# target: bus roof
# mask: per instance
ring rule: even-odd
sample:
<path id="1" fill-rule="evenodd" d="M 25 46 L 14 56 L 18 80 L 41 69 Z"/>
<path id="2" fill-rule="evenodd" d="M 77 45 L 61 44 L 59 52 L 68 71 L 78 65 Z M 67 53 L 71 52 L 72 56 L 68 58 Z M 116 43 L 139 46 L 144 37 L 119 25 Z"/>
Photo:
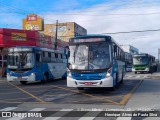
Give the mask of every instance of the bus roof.
<path id="1" fill-rule="evenodd" d="M 90 35 L 77 36 L 70 39 L 74 39 L 84 38 L 97 37 L 105 37 L 108 38 L 106 37 L 111 38 L 111 36 L 107 35 L 95 34 L 88 34 Z"/>
<path id="2" fill-rule="evenodd" d="M 63 51 L 59 50 L 55 50 L 46 48 L 42 48 L 35 46 L 17 46 L 15 47 L 11 47 L 8 49 L 19 48 L 23 48 L 21 49 L 26 48 L 32 48 L 36 50 L 40 50 L 50 52 L 63 53 L 65 53 Z"/>
<path id="3" fill-rule="evenodd" d="M 74 39 L 81 39 L 94 38 L 109 38 L 107 40 L 113 41 L 120 49 L 124 52 L 124 51 L 120 45 L 110 36 L 109 35 L 97 34 L 88 34 L 90 35 L 78 36 L 75 37 L 71 38 L 70 37 L 69 44 L 71 44 L 73 43 L 74 42 L 70 40 Z"/>
<path id="4" fill-rule="evenodd" d="M 147 55 L 155 58 L 155 57 L 147 53 L 140 53 L 138 54 L 134 54 L 133 57 L 139 56 L 143 56 Z"/>

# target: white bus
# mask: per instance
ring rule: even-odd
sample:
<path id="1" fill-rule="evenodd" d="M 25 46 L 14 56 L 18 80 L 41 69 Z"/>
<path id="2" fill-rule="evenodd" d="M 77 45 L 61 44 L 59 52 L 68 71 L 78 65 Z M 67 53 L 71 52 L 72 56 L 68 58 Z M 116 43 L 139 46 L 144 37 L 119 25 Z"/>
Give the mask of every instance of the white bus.
<path id="1" fill-rule="evenodd" d="M 43 81 L 41 82 L 47 81 L 52 78 L 54 79 L 67 77 L 66 76 L 67 60 L 67 55 L 63 52 L 57 50 L 53 50 L 45 48 L 34 47 L 28 46 L 25 46 L 21 47 L 13 47 L 8 49 L 8 57 L 7 76 L 7 80 L 10 81 L 18 81 L 23 84 L 26 84 L 27 82 L 36 81 Z"/>
<path id="2" fill-rule="evenodd" d="M 116 85 L 120 82 L 121 84 L 123 81 L 123 77 L 125 74 L 125 57 L 123 49 L 121 49 L 119 45 L 113 40 L 111 36 L 97 35 L 92 35 L 90 36 L 81 36 L 73 38 L 70 39 L 69 44 L 70 53 L 69 58 L 69 65 L 67 79 L 67 86 L 70 87 L 76 87 L 80 90 L 85 89 L 83 88 L 100 87 L 111 87 L 114 89 Z"/>

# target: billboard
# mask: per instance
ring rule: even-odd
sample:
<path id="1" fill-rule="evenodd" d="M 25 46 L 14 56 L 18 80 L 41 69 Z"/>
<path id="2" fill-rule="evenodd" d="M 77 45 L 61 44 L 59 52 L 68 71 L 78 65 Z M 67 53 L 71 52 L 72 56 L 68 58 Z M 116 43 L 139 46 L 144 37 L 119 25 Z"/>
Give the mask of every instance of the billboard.
<path id="1" fill-rule="evenodd" d="M 11 40 L 25 41 L 27 40 L 26 37 L 27 37 L 26 33 L 22 33 L 14 32 L 12 33 L 11 34 Z"/>
<path id="2" fill-rule="evenodd" d="M 70 40 L 68 39 L 74 36 L 74 23 L 58 23 L 57 30 L 57 38 L 67 42 Z M 44 34 L 51 36 L 55 36 L 56 32 L 56 24 L 45 24 L 44 27 Z"/>
<path id="3" fill-rule="evenodd" d="M 1 29 L 0 30 L 0 35 L 1 33 L 0 40 L 0 47 L 6 47 L 21 46 L 34 46 L 36 45 L 36 41 L 35 36 L 37 32 L 37 31 L 22 30 L 14 29 L 7 29 L 3 28 Z"/>
<path id="4" fill-rule="evenodd" d="M 42 18 L 35 14 L 31 14 L 27 15 L 28 16 L 24 19 L 23 20 L 22 27 L 23 25 L 23 30 L 31 30 L 42 31 L 44 28 L 44 22 Z"/>

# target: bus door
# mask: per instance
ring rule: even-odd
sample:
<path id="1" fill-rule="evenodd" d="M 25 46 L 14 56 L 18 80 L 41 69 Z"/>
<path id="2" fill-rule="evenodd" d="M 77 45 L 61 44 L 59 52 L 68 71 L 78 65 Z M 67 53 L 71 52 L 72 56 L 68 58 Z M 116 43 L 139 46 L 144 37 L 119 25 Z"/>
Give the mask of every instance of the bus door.
<path id="1" fill-rule="evenodd" d="M 36 80 L 41 80 L 43 77 L 43 69 L 42 56 L 42 52 L 36 52 L 36 67 L 37 73 Z"/>

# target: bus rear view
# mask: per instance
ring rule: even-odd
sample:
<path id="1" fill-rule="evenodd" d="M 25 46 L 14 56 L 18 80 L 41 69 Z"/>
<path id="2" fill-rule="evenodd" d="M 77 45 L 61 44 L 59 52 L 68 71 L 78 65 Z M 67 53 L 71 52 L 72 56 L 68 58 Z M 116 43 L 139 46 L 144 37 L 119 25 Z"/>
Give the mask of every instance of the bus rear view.
<path id="1" fill-rule="evenodd" d="M 116 83 L 114 80 L 117 79 L 117 83 L 123 78 L 123 71 L 122 69 L 119 73 L 119 79 L 116 78 L 118 78 L 118 71 L 114 70 L 117 65 L 117 62 L 112 59 L 113 58 L 112 49 L 113 44 L 112 40 L 110 36 L 88 36 L 84 37 L 79 37 L 71 39 L 70 40 L 69 45 L 70 53 L 69 62 L 69 66 L 67 80 L 67 86 L 70 87 L 76 87 L 79 89 L 87 88 L 88 87 L 114 87 Z"/>

